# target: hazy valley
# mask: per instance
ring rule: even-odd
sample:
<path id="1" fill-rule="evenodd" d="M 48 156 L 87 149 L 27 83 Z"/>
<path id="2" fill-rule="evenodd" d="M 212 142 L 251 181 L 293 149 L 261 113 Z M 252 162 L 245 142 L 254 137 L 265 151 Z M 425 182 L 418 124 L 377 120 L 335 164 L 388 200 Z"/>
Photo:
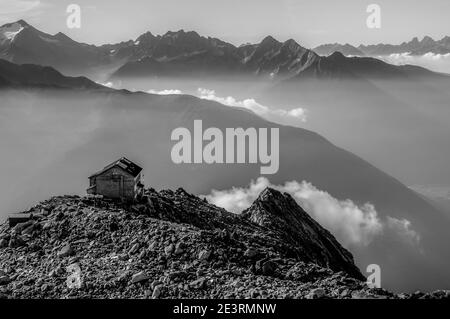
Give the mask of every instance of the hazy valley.
<path id="1" fill-rule="evenodd" d="M 183 187 L 193 193 L 214 196 L 213 189 L 234 195 L 236 187 L 252 198 L 251 189 L 263 183 L 287 191 L 300 192 L 298 184 L 304 181 L 311 183 L 308 189 L 337 205 L 355 224 L 356 239 L 349 240 L 339 221 L 325 218 L 319 212 L 333 212 L 333 205 L 315 208 L 314 203 L 325 203 L 307 198 L 303 204 L 310 205 L 313 212 L 355 255 L 356 264 L 362 269 L 375 261 L 383 267 L 386 286 L 394 290 L 435 289 L 450 284 L 449 254 L 443 243 L 448 242 L 449 216 L 443 213 L 442 206 L 436 206 L 404 185 L 449 183 L 450 175 L 447 162 L 450 155 L 450 110 L 449 77 L 414 66 L 395 66 L 370 58 L 349 58 L 339 54 L 322 57 L 292 41 L 279 42 L 269 36 L 259 44 L 235 47 L 217 39 L 204 38 L 193 32 L 170 32 L 163 36 L 143 35 L 135 41 L 97 47 L 77 43 L 61 35 L 50 36 L 21 24 L 11 26 L 18 34 L 1 42 L 3 57 L 17 63 L 49 64 L 68 75 L 86 74 L 108 87 L 104 87 L 85 78 L 68 78 L 53 69 L 30 65 L 18 66 L 4 61 L 0 62 L 0 146 L 3 150 L 0 171 L 4 177 L 0 187 L 1 216 L 23 209 L 54 194 L 83 194 L 87 186 L 87 176 L 105 163 L 125 155 L 144 166 L 146 184 L 157 189 Z M 178 127 L 192 128 L 195 119 L 201 119 L 206 127 L 278 127 L 280 131 L 280 171 L 260 181 L 259 165 L 176 165 L 170 160 L 171 132 Z M 66 51 L 75 50 L 76 56 L 65 56 Z M 296 181 L 295 188 L 285 182 Z"/>

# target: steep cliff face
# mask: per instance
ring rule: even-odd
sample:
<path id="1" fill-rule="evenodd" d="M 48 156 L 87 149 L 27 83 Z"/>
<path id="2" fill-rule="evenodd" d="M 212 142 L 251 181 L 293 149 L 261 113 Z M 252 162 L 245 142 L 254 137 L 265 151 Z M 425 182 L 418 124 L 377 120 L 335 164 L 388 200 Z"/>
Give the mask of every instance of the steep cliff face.
<path id="1" fill-rule="evenodd" d="M 353 262 L 351 254 L 340 246 L 332 235 L 315 222 L 289 197 L 271 189 L 266 190 L 243 215 L 232 214 L 182 190 L 157 192 L 151 189 L 136 204 L 124 206 L 114 201 L 95 197 L 61 196 L 42 202 L 27 211 L 29 219 L 18 223 L 4 223 L 0 228 L 0 297 L 7 298 L 272 298 L 362 298 L 417 297 L 423 295 L 397 296 L 382 289 L 369 288 Z M 440 292 L 439 297 L 449 296 L 447 292 Z"/>
<path id="2" fill-rule="evenodd" d="M 297 254 L 303 260 L 310 261 L 337 271 L 341 270 L 350 274 L 356 278 L 364 279 L 359 270 L 355 265 L 353 258 L 350 252 L 343 248 L 331 233 L 322 227 L 307 214 L 295 201 L 288 193 L 284 194 L 269 188 L 262 192 L 252 206 L 243 213 L 243 217 L 263 227 L 267 228 L 268 232 L 280 237 L 283 241 L 297 248 Z"/>

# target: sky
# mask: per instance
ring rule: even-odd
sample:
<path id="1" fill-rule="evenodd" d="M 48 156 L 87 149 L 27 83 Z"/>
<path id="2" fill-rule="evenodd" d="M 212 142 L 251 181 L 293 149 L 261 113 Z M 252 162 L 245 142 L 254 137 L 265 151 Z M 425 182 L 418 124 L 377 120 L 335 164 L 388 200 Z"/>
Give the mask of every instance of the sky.
<path id="1" fill-rule="evenodd" d="M 417 37 L 421 38 L 427 35 L 437 39 L 450 34 L 450 20 L 448 16 L 450 9 L 450 0 L 430 0 L 426 1 L 406 0 L 242 0 L 109 0 L 0 0 L 0 24 L 23 19 L 43 31 L 53 34 L 61 31 L 78 41 L 95 44 L 114 43 L 136 38 L 141 34 L 147 31 L 157 34 L 162 34 L 170 30 L 175 31 L 180 29 L 197 31 L 200 35 L 217 37 L 237 45 L 249 42 L 256 43 L 269 34 L 282 41 L 292 38 L 306 47 L 312 47 L 325 43 L 336 42 L 353 44 L 398 43 Z M 78 4 L 81 8 L 81 29 L 69 29 L 66 23 L 67 15 L 66 11 L 68 4 Z M 369 4 L 378 4 L 381 9 L 381 29 L 369 29 L 365 23 L 369 14 L 366 10 Z"/>

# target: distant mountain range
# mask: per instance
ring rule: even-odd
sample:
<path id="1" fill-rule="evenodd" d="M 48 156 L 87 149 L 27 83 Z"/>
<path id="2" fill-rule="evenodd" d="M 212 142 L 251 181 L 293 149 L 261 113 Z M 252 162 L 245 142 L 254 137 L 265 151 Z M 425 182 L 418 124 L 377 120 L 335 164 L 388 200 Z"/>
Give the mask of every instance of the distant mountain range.
<path id="1" fill-rule="evenodd" d="M 203 76 L 207 75 L 218 76 L 257 76 L 280 80 L 310 77 L 317 78 L 341 78 L 351 77 L 380 78 L 419 76 L 435 76 L 436 74 L 419 67 L 401 67 L 392 65 L 373 59 L 345 58 L 344 55 L 379 54 L 375 52 L 392 52 L 373 46 L 355 48 L 348 45 L 328 45 L 315 52 L 303 47 L 292 39 L 281 43 L 269 35 L 257 44 L 248 44 L 237 47 L 220 39 L 201 36 L 195 32 L 176 31 L 156 36 L 149 32 L 139 36 L 137 40 L 99 46 L 90 45 L 74 41 L 62 33 L 52 35 L 39 31 L 24 21 L 20 20 L 0 27 L 0 58 L 16 63 L 30 63 L 50 66 L 69 74 L 81 74 L 88 73 L 97 68 L 109 68 L 114 72 L 112 78 L 160 76 Z M 329 53 L 337 51 L 344 53 L 328 56 L 319 56 L 321 52 Z M 424 39 L 420 44 L 424 45 L 430 43 L 429 39 Z M 444 37 L 442 47 L 449 41 Z M 408 48 L 413 46 L 412 43 L 403 45 Z"/>
<path id="2" fill-rule="evenodd" d="M 282 43 L 269 36 L 265 38 L 258 44 L 250 44 L 237 47 L 216 39 L 202 37 L 194 32 L 179 31 L 175 33 L 167 33 L 161 37 L 153 38 L 149 44 L 145 57 L 125 64 L 115 73 L 113 77 L 127 77 L 156 75 L 158 76 L 192 74 L 207 75 L 257 75 L 271 77 L 292 77 L 312 65 L 315 60 L 319 58 L 315 53 L 301 46 L 292 39 Z M 183 46 L 184 41 L 195 45 L 191 47 Z"/>
<path id="3" fill-rule="evenodd" d="M 285 42 L 280 42 L 269 36 L 258 44 L 235 47 L 229 44 L 216 46 L 217 40 L 204 38 L 194 33 L 198 43 L 206 40 L 210 45 L 209 49 L 197 47 L 183 53 L 168 57 L 164 52 L 173 52 L 170 48 L 179 49 L 187 34 L 182 31 L 174 34 L 164 36 L 155 40 L 154 48 L 149 50 L 149 55 L 136 61 L 127 62 L 113 74 L 113 79 L 132 77 L 200 75 L 213 76 L 227 75 L 242 76 L 256 76 L 282 80 L 290 79 L 317 78 L 331 79 L 336 78 L 384 78 L 418 76 L 436 76 L 438 75 L 421 67 L 411 66 L 395 66 L 373 58 L 347 58 L 343 54 L 336 52 L 330 56 L 319 56 L 314 52 L 304 48 L 291 39 Z M 170 43 L 165 51 L 160 49 L 160 45 L 166 45 L 166 40 Z M 167 37 L 173 38 L 170 42 Z"/>
<path id="4" fill-rule="evenodd" d="M 346 56 L 384 56 L 394 54 L 408 53 L 412 55 L 423 55 L 428 53 L 441 54 L 450 54 L 450 37 L 446 36 L 440 40 L 435 40 L 428 36 L 427 36 L 420 40 L 416 37 L 408 42 L 404 42 L 398 45 L 387 44 L 367 45 L 361 45 L 357 47 L 347 44 L 341 44 L 337 43 L 320 45 L 312 50 L 320 55 L 327 56 L 337 51 L 340 52 Z"/>
<path id="5" fill-rule="evenodd" d="M 336 52 L 342 53 L 345 56 L 353 56 L 362 57 L 366 54 L 359 49 L 349 44 L 344 44 L 334 43 L 332 44 L 327 44 L 321 45 L 313 49 L 313 51 L 322 56 L 328 56 Z"/>

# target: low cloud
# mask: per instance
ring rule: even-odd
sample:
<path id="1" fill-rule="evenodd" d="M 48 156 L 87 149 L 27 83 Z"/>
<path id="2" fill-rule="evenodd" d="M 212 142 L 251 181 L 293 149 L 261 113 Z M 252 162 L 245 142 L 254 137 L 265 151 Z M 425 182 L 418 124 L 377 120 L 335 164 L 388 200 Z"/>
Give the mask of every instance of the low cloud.
<path id="1" fill-rule="evenodd" d="M 414 246 L 419 245 L 420 241 L 421 238 L 419 234 L 411 228 L 411 222 L 405 219 L 398 219 L 388 216 L 387 219 L 387 227 L 395 233 L 399 235 L 403 240 L 410 244 Z"/>
<path id="2" fill-rule="evenodd" d="M 146 92 L 151 94 L 166 95 L 177 95 L 182 94 L 184 93 L 180 90 L 174 89 L 168 89 L 157 91 L 159 90 L 151 90 L 153 89 L 149 90 Z"/>
<path id="3" fill-rule="evenodd" d="M 100 83 L 102 82 L 96 82 L 99 84 L 109 88 L 113 88 L 114 87 L 114 83 L 112 82 Z"/>
<path id="4" fill-rule="evenodd" d="M 444 54 L 437 54 L 430 52 L 423 55 L 411 55 L 408 51 L 403 53 L 399 53 L 393 54 L 386 56 L 380 56 L 378 57 L 386 62 L 397 65 L 411 64 L 421 66 L 437 72 L 450 73 L 450 53 Z"/>
<path id="5" fill-rule="evenodd" d="M 297 108 L 289 110 L 277 109 L 273 109 L 267 106 L 261 104 L 252 98 L 242 100 L 238 100 L 231 96 L 223 97 L 217 96 L 215 90 L 212 90 L 204 88 L 198 88 L 195 95 L 199 98 L 202 99 L 214 101 L 230 107 L 238 107 L 247 109 L 268 120 L 288 125 L 298 125 L 299 123 L 303 123 L 307 121 L 307 110 L 303 108 Z M 162 95 L 185 94 L 183 91 L 176 89 L 170 89 L 158 90 L 150 89 L 146 93 Z"/>
<path id="6" fill-rule="evenodd" d="M 367 204 L 360 207 L 350 200 L 339 200 L 333 197 L 327 192 L 319 190 L 310 183 L 304 181 L 300 183 L 295 181 L 285 183 L 284 185 L 272 185 L 267 178 L 260 177 L 246 188 L 233 188 L 229 190 L 220 191 L 214 190 L 206 197 L 209 202 L 233 212 L 239 213 L 250 206 L 251 204 L 266 187 L 271 187 L 280 191 L 289 193 L 297 202 L 301 206 L 318 222 L 324 227 L 332 232 L 344 246 L 348 247 L 353 245 L 362 246 L 366 246 L 378 235 L 382 232 L 383 227 L 381 222 L 373 205 Z"/>
<path id="7" fill-rule="evenodd" d="M 257 102 L 255 99 L 251 98 L 242 100 L 238 100 L 231 96 L 225 97 L 221 97 L 217 96 L 214 90 L 207 89 L 203 88 L 198 88 L 198 98 L 205 99 L 215 101 L 228 106 L 236 107 L 240 107 L 248 109 L 260 116 L 267 118 L 276 117 L 289 117 L 298 121 L 302 122 L 306 122 L 307 118 L 307 114 L 306 110 L 302 108 L 298 108 L 287 111 L 288 110 L 276 109 L 272 109 L 268 107 Z"/>
<path id="8" fill-rule="evenodd" d="M 379 216 L 374 206 L 369 203 L 359 206 L 349 199 L 341 200 L 335 198 L 325 191 L 320 190 L 310 183 L 305 181 L 301 182 L 293 181 L 280 185 L 271 184 L 267 178 L 260 177 L 256 181 L 252 181 L 248 187 L 225 190 L 214 190 L 208 195 L 204 196 L 209 202 L 235 213 L 240 213 L 251 205 L 258 196 L 267 186 L 283 192 L 289 193 L 296 201 L 306 211 L 322 226 L 333 233 L 341 244 L 347 248 L 356 246 L 363 247 L 368 245 L 379 236 L 381 236 L 386 228 L 407 241 L 416 244 L 420 241 L 420 237 L 411 227 L 411 223 L 405 219 L 401 220 L 390 217 L 383 221 Z"/>

